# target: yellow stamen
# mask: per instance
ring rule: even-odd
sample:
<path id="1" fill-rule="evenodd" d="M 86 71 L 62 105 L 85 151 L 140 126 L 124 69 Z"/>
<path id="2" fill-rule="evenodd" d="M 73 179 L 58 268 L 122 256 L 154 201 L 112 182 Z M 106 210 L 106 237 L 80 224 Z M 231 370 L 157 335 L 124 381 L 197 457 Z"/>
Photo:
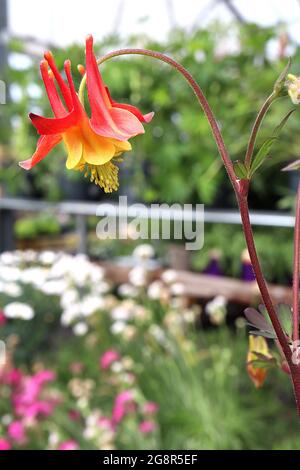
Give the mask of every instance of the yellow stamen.
<path id="1" fill-rule="evenodd" d="M 76 169 L 82 172 L 86 172 L 84 174 L 85 177 L 90 177 L 90 181 L 101 187 L 106 193 L 111 193 L 117 190 L 119 186 L 118 176 L 119 168 L 111 162 L 108 162 L 102 165 L 95 165 L 84 163 L 82 165 L 78 165 Z"/>

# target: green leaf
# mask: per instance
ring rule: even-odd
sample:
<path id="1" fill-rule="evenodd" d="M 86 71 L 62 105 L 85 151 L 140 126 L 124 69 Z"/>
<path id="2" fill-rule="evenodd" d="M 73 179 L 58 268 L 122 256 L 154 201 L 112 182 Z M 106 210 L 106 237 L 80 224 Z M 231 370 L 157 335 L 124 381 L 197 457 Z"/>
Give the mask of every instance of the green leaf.
<path id="1" fill-rule="evenodd" d="M 236 175 L 239 179 L 248 179 L 248 170 L 244 163 L 238 160 L 233 163 L 234 169 L 234 171 Z"/>
<path id="2" fill-rule="evenodd" d="M 280 123 L 275 129 L 273 133 L 273 136 L 278 137 L 281 131 L 287 122 L 289 118 L 293 113 L 297 109 L 293 108 L 286 114 Z"/>
<path id="3" fill-rule="evenodd" d="M 274 136 L 269 138 L 263 143 L 263 144 L 255 156 L 251 165 L 250 172 L 250 176 L 252 177 L 254 173 L 255 173 L 262 164 L 268 155 L 273 144 L 277 139 L 278 138 Z"/>
<path id="4" fill-rule="evenodd" d="M 256 172 L 263 163 L 268 155 L 275 141 L 278 140 L 280 133 L 290 117 L 296 109 L 294 107 L 286 114 L 279 124 L 274 130 L 272 136 L 265 140 L 261 147 L 255 156 L 251 165 L 250 172 L 250 178 Z"/>
<path id="5" fill-rule="evenodd" d="M 285 304 L 278 304 L 276 307 L 276 312 L 279 319 L 282 327 L 284 331 L 285 331 L 287 335 L 292 336 L 292 312 L 290 306 Z"/>

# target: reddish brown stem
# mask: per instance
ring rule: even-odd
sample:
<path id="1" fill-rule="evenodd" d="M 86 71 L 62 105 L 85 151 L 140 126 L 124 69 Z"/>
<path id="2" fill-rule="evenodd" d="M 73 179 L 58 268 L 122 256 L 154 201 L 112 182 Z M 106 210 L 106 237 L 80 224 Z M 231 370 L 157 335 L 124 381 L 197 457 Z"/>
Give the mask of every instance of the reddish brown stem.
<path id="1" fill-rule="evenodd" d="M 279 342 L 288 362 L 290 362 L 291 356 L 291 351 L 285 334 L 282 328 L 276 312 L 265 281 L 260 264 L 256 250 L 249 214 L 249 210 L 247 196 L 238 196 L 238 202 L 240 210 L 243 228 L 252 266 L 263 301 L 268 312 L 273 326 Z"/>
<path id="2" fill-rule="evenodd" d="M 249 214 L 247 196 L 241 196 L 237 195 L 240 210 L 245 237 L 252 265 L 263 301 L 268 313 L 278 339 L 281 348 L 289 366 L 293 385 L 297 411 L 300 418 L 300 369 L 298 365 L 293 362 L 291 349 L 277 315 L 264 278 L 259 261 L 255 246 Z"/>
<path id="3" fill-rule="evenodd" d="M 296 212 L 295 219 L 294 242 L 294 257 L 293 280 L 293 341 L 299 341 L 299 264 L 300 242 L 300 185 L 299 183 L 297 194 Z"/>

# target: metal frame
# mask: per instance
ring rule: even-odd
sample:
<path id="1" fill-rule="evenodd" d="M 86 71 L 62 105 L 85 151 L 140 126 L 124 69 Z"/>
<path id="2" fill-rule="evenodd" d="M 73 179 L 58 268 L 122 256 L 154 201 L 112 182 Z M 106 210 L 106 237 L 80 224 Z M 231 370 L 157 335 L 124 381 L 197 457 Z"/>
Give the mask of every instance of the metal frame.
<path id="1" fill-rule="evenodd" d="M 154 210 L 147 206 L 137 205 L 134 204 L 125 208 L 114 203 L 101 203 L 74 201 L 65 201 L 57 203 L 53 203 L 37 200 L 14 198 L 0 198 L 0 252 L 13 249 L 14 245 L 13 228 L 14 212 L 47 212 L 61 214 L 68 214 L 76 216 L 76 230 L 79 238 L 79 242 L 77 252 L 86 253 L 87 249 L 87 234 L 86 217 L 99 214 L 101 209 L 102 216 L 115 216 L 119 217 L 126 216 L 130 218 L 134 218 L 138 216 L 143 219 L 154 219 L 190 222 L 196 220 L 196 214 L 195 210 L 187 210 L 183 211 L 170 207 L 170 209 L 160 209 Z M 250 216 L 252 224 L 258 226 L 281 227 L 289 228 L 294 226 L 294 216 L 292 215 L 275 212 L 252 212 Z M 240 213 L 234 210 L 213 210 L 209 209 L 204 211 L 204 223 L 210 223 L 241 224 Z"/>

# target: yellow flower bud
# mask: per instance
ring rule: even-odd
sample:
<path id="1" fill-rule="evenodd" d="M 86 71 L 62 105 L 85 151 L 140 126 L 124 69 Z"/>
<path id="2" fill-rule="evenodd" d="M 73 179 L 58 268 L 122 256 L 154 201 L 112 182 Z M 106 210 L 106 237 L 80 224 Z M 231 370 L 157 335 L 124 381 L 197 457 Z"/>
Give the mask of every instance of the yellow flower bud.
<path id="1" fill-rule="evenodd" d="M 257 353 L 262 355 L 268 358 L 273 358 L 269 351 L 268 345 L 264 337 L 258 336 L 249 335 L 249 346 L 247 358 L 247 368 L 248 374 L 250 378 L 254 384 L 257 389 L 262 386 L 265 380 L 267 373 L 267 368 L 254 365 L 252 362 L 258 359 Z"/>

